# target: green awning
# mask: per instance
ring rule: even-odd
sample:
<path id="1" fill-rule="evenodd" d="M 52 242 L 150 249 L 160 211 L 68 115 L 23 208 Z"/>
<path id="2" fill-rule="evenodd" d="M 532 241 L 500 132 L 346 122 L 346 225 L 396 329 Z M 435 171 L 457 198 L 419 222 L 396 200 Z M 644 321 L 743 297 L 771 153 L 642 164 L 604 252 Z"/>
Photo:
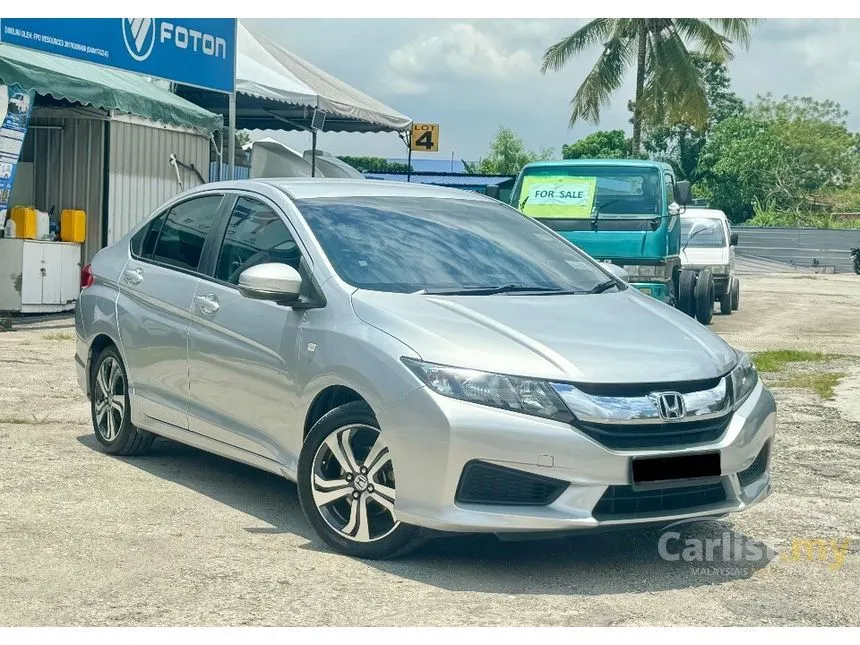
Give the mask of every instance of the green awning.
<path id="1" fill-rule="evenodd" d="M 5 84 L 18 83 L 26 90 L 35 90 L 36 94 L 46 95 L 109 111 L 117 111 L 176 126 L 191 128 L 209 134 L 221 127 L 222 118 L 156 85 L 142 76 L 102 66 L 0 43 L 0 82 Z"/>

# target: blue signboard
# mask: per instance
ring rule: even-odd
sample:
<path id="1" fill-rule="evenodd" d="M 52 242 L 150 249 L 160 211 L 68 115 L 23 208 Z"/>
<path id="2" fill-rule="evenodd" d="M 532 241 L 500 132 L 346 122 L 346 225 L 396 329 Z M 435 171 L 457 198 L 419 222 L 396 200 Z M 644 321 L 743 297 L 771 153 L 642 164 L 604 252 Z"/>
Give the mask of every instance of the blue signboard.
<path id="1" fill-rule="evenodd" d="M 232 92 L 235 88 L 236 20 L 229 18 L 3 18 L 0 24 L 0 42 L 34 49 L 217 91 Z"/>

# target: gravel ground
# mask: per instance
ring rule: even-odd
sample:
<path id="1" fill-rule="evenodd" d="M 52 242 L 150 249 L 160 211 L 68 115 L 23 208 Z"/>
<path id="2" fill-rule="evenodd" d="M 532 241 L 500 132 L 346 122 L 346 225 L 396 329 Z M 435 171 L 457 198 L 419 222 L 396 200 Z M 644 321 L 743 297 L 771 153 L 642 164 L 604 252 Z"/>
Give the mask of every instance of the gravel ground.
<path id="1" fill-rule="evenodd" d="M 167 441 L 158 440 L 151 456 L 131 459 L 110 457 L 100 451 L 91 433 L 87 401 L 78 390 L 74 374 L 72 328 L 68 317 L 16 323 L 16 331 L 0 334 L 0 625 L 779 625 L 860 625 L 856 602 L 860 584 L 860 437 L 860 419 L 850 421 L 852 380 L 839 386 L 837 402 L 823 402 L 809 390 L 778 388 L 779 430 L 774 451 L 774 495 L 755 508 L 722 521 L 690 524 L 679 528 L 685 538 L 715 538 L 730 530 L 734 540 L 758 540 L 772 550 L 759 562 L 712 563 L 727 570 L 701 572 L 688 562 L 666 562 L 658 556 L 658 530 L 596 535 L 549 541 L 504 543 L 483 536 L 439 540 L 403 560 L 369 563 L 333 554 L 316 539 L 301 514 L 294 485 L 277 477 Z M 741 309 L 730 317 L 715 316 L 712 328 L 741 349 L 798 348 L 853 355 L 824 364 L 795 364 L 787 371 L 844 371 L 860 382 L 860 279 L 853 276 L 746 276 L 742 284 Z M 823 538 L 851 548 L 840 565 L 827 550 L 826 561 L 790 558 L 795 538 Z"/>

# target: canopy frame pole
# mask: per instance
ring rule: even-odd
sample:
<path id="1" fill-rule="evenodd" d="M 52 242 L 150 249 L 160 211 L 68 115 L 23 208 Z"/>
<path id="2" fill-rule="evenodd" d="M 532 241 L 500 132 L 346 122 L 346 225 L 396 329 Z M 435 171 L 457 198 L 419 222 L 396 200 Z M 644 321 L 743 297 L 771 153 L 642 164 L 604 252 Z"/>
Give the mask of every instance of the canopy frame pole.
<path id="1" fill-rule="evenodd" d="M 411 128 L 407 132 L 406 139 L 408 151 L 407 156 L 407 183 L 411 182 L 411 175 L 412 141 L 412 132 Z"/>
<path id="2" fill-rule="evenodd" d="M 228 149 L 228 156 L 229 154 L 228 164 L 229 178 L 231 181 L 235 179 L 235 151 L 236 129 L 236 93 L 234 91 L 229 94 L 228 105 L 229 134 Z"/>
<path id="3" fill-rule="evenodd" d="M 316 154 L 317 136 L 317 132 L 315 129 L 311 131 L 312 137 L 312 177 L 315 177 L 316 163 Z"/>

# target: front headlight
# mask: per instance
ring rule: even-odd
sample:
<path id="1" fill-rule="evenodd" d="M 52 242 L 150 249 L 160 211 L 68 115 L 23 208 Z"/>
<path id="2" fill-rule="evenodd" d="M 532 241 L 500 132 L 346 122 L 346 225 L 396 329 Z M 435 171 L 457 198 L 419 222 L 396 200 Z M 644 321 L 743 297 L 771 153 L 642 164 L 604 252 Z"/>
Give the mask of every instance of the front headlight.
<path id="1" fill-rule="evenodd" d="M 638 279 L 648 278 L 655 279 L 659 281 L 667 280 L 670 273 L 668 265 L 623 265 L 631 279 L 640 278 Z"/>
<path id="2" fill-rule="evenodd" d="M 739 407 L 748 397 L 755 387 L 758 381 L 758 374 L 752 361 L 747 354 L 742 354 L 737 365 L 732 371 L 730 375 L 733 391 L 733 399 L 735 408 Z"/>
<path id="3" fill-rule="evenodd" d="M 566 422 L 572 421 L 572 415 L 565 405 L 549 384 L 539 380 L 445 366 L 402 357 L 402 362 L 423 382 L 436 393 L 465 401 Z"/>

